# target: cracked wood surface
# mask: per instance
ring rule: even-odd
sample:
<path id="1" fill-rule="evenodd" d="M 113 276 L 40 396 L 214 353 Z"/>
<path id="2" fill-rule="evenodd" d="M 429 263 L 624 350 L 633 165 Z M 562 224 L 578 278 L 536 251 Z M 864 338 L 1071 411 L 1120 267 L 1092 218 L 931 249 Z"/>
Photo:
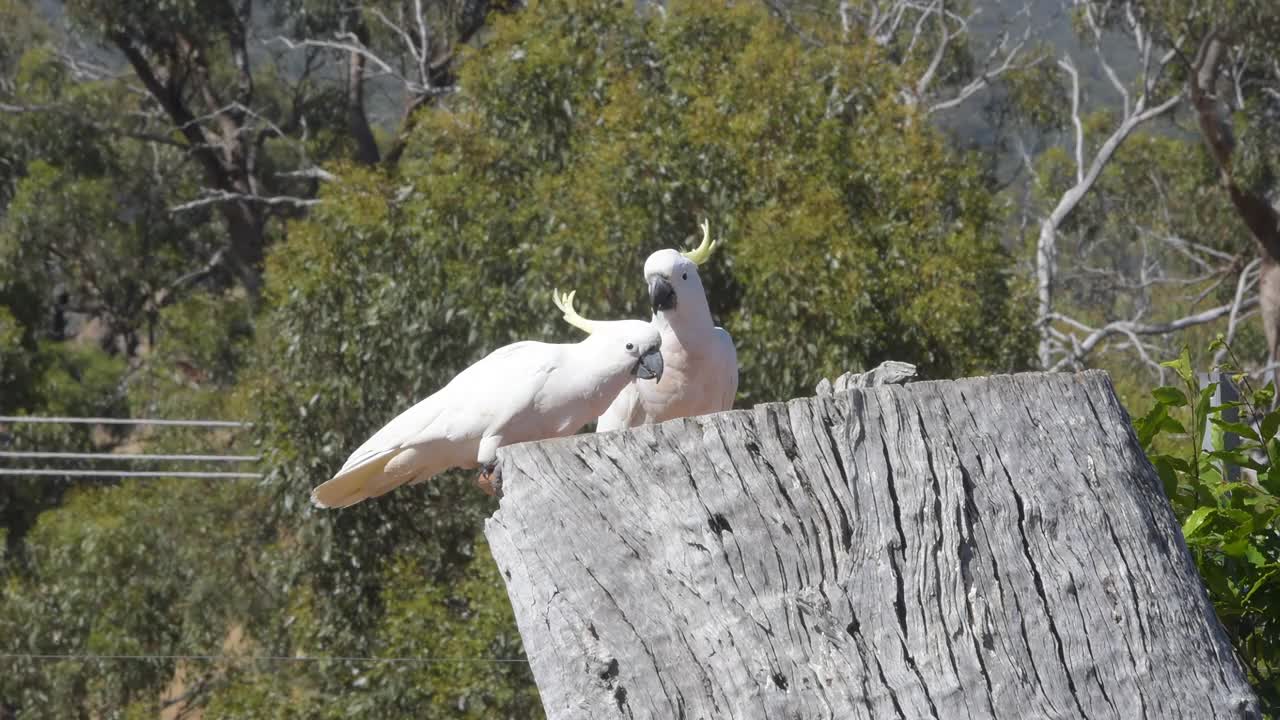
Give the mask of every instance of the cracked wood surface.
<path id="1" fill-rule="evenodd" d="M 500 450 L 505 496 L 484 529 L 505 581 L 548 718 L 1256 718 L 1257 704 L 1206 596 L 1155 473 L 1145 459 L 1105 373 L 1080 374 L 1029 374 L 862 389 L 622 431 L 511 446 Z"/>

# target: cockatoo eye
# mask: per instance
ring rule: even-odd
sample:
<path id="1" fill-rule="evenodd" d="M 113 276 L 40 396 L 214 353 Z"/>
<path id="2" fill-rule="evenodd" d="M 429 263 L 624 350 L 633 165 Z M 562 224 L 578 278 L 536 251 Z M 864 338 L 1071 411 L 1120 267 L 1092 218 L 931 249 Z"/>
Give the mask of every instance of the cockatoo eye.
<path id="1" fill-rule="evenodd" d="M 682 279 L 687 280 L 688 277 L 687 272 L 682 274 Z"/>
<path id="2" fill-rule="evenodd" d="M 634 347 L 633 343 L 627 343 L 625 348 L 629 351 L 634 349 Z"/>

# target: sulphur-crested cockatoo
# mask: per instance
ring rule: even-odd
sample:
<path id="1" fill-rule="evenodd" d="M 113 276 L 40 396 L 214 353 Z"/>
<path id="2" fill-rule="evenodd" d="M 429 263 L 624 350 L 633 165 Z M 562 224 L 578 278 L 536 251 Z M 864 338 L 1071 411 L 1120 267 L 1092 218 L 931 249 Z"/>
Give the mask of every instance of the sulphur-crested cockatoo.
<path id="1" fill-rule="evenodd" d="M 573 293 L 561 296 L 557 290 L 554 299 L 568 321 L 589 334 L 577 344 L 552 344 L 530 341 L 518 342 L 498 349 L 459 373 L 443 388 L 399 415 L 358 448 L 333 478 L 312 490 L 312 502 L 321 507 L 345 507 L 383 494 L 403 484 L 426 479 L 449 468 L 482 468 L 481 486 L 493 483 L 497 449 L 504 445 L 572 434 L 605 410 L 621 390 L 634 379 L 660 380 L 664 372 L 660 331 L 655 325 L 638 320 L 603 322 L 584 319 L 573 310 Z"/>
<path id="2" fill-rule="evenodd" d="M 720 241 L 711 241 L 708 222 L 701 225 L 703 237 L 698 248 L 684 253 L 671 249 L 659 250 L 648 257 L 643 268 L 653 312 L 652 325 L 661 332 L 665 373 L 657 383 L 629 383 L 598 420 L 597 431 L 606 431 L 665 421 L 670 419 L 724 411 L 732 408 L 738 384 L 738 368 L 735 347 L 729 333 L 713 323 L 704 289 L 698 274 L 698 266 L 706 261 Z"/>

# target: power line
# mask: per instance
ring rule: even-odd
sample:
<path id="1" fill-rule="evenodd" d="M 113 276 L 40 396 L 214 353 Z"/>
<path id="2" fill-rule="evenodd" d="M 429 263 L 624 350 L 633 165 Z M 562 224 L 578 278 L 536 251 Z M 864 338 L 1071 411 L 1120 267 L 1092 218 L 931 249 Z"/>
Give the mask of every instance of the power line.
<path id="1" fill-rule="evenodd" d="M 372 657 L 350 656 L 241 656 L 234 655 L 130 654 L 63 654 L 41 653 L 0 653 L 0 659 L 98 661 L 136 661 L 151 660 L 174 661 L 220 661 L 235 662 L 239 661 L 286 662 L 300 663 L 311 662 L 355 662 L 429 664 L 466 663 L 527 664 L 527 658 L 444 657 Z"/>
<path id="2" fill-rule="evenodd" d="M 103 453 L 0 451 L 0 458 L 61 459 L 108 460 L 123 461 L 127 460 L 158 461 L 224 462 L 255 462 L 260 460 L 261 456 L 251 455 L 211 455 L 189 454 L 149 454 Z"/>
<path id="3" fill-rule="evenodd" d="M 230 472 L 160 471 L 132 471 L 68 469 L 0 468 L 0 476 L 51 476 L 84 477 L 141 478 L 197 478 L 220 479 L 259 479 L 263 475 L 256 473 Z"/>
<path id="4" fill-rule="evenodd" d="M 0 416 L 0 423 L 27 424 L 82 424 L 125 425 L 179 426 L 198 427 L 226 427 L 231 428 L 250 427 L 253 423 L 224 420 L 182 420 L 139 418 L 64 417 L 22 416 Z"/>

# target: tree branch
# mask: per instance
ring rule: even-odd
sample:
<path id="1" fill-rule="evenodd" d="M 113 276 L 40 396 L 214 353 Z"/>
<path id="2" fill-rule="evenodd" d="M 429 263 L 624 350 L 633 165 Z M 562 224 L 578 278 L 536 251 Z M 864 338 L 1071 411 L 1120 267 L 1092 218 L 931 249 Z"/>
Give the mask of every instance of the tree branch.
<path id="1" fill-rule="evenodd" d="M 1103 340 L 1116 334 L 1133 335 L 1162 335 L 1215 321 L 1233 312 L 1240 313 L 1251 309 L 1258 305 L 1260 299 L 1255 295 L 1247 298 L 1238 304 L 1234 302 L 1164 323 L 1149 324 L 1131 321 L 1114 321 L 1104 326 L 1095 329 L 1062 315 L 1052 314 L 1048 319 L 1052 321 L 1068 322 L 1091 333 L 1070 354 L 1051 366 L 1049 370 L 1058 371 L 1068 367 L 1077 365 Z"/>
<path id="2" fill-rule="evenodd" d="M 317 198 L 304 198 L 289 196 L 266 196 L 207 189 L 201 198 L 170 207 L 168 211 L 172 214 L 185 212 L 220 203 L 235 203 L 244 202 L 271 206 L 310 207 L 320 204 L 321 200 Z"/>
<path id="3" fill-rule="evenodd" d="M 1068 55 L 1058 65 L 1071 76 L 1072 82 L 1072 118 L 1075 129 L 1075 157 L 1077 182 L 1062 195 L 1054 208 L 1042 221 L 1037 243 L 1036 262 L 1038 313 L 1041 320 L 1041 335 L 1038 354 L 1041 367 L 1051 367 L 1051 338 L 1047 332 L 1048 320 L 1053 314 L 1053 300 L 1054 282 L 1057 269 L 1056 246 L 1058 229 L 1084 198 L 1125 140 L 1141 125 L 1172 110 L 1183 99 L 1180 92 L 1151 108 L 1146 108 L 1149 93 L 1155 81 L 1149 74 L 1143 92 L 1128 115 L 1102 144 L 1085 171 L 1084 147 L 1085 143 L 1083 121 L 1080 114 L 1081 92 L 1078 73 Z M 1160 60 L 1160 70 L 1172 59 L 1171 53 Z"/>
<path id="4" fill-rule="evenodd" d="M 380 159 L 380 153 L 368 121 L 365 107 L 364 88 L 366 58 L 361 52 L 349 51 L 348 56 L 347 99 L 348 129 L 356 143 L 355 161 L 364 165 L 376 165 Z M 346 20 L 350 26 L 348 30 L 362 46 L 366 45 L 367 32 L 360 16 L 361 4 L 354 4 Z"/>
<path id="5" fill-rule="evenodd" d="M 1229 347 L 1234 340 L 1241 314 L 1246 293 L 1255 285 L 1258 279 L 1256 273 L 1261 264 L 1261 258 L 1254 258 L 1241 272 L 1238 279 L 1236 290 L 1228 320 L 1228 327 L 1225 336 L 1225 345 L 1217 350 L 1213 357 L 1213 366 L 1220 366 L 1225 359 Z"/>
<path id="6" fill-rule="evenodd" d="M 1196 110 L 1202 136 L 1218 168 L 1220 178 L 1238 214 L 1262 250 L 1273 260 L 1280 261 L 1280 214 L 1266 198 L 1242 188 L 1235 180 L 1232 166 L 1235 147 L 1235 140 L 1228 114 L 1214 91 L 1221 63 L 1226 53 L 1227 44 L 1214 30 L 1203 39 L 1192 63 L 1188 84 L 1192 104 Z"/>

